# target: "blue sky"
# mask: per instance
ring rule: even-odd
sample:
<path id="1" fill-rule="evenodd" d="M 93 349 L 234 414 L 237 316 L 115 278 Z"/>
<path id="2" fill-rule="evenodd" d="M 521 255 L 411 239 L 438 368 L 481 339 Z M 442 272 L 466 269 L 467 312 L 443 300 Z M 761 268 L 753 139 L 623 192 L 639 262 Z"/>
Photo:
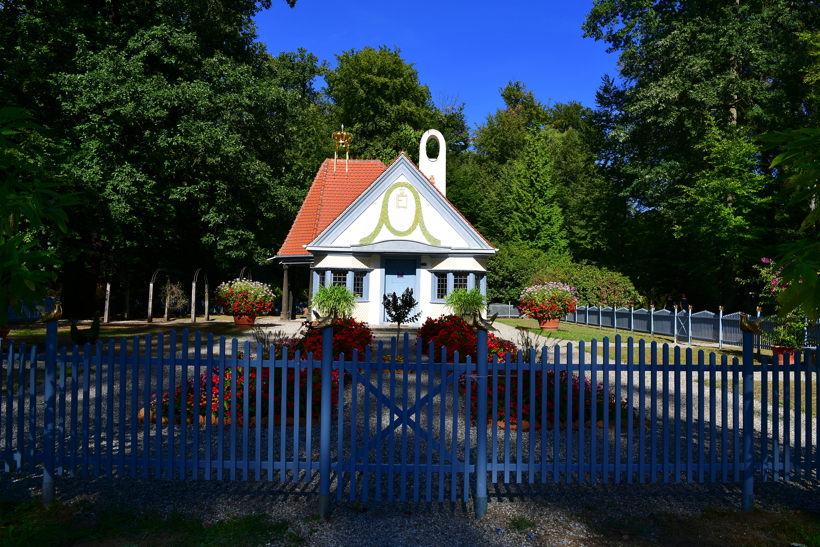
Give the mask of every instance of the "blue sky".
<path id="1" fill-rule="evenodd" d="M 272 54 L 304 48 L 335 66 L 335 55 L 345 50 L 380 46 L 399 47 L 404 60 L 415 64 L 421 83 L 429 86 L 433 98 L 437 103 L 441 97 L 456 97 L 466 105 L 467 122 L 472 129 L 503 104 L 498 90 L 511 80 L 521 80 L 544 102 L 567 102 L 573 99 L 593 108 L 595 93 L 604 74 L 616 75 L 617 54 L 607 54 L 605 44 L 583 37 L 581 26 L 593 3 L 585 0 L 506 0 L 447 1 L 421 0 L 399 2 L 392 0 L 299 0 L 293 10 L 282 0 L 273 0 L 273 6 L 256 17 L 259 38 Z"/>

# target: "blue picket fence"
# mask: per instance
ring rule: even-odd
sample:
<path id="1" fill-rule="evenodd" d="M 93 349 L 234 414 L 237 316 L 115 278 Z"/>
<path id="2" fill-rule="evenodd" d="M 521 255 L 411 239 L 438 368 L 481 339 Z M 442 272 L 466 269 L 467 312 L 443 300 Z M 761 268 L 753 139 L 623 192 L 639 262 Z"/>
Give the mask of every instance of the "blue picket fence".
<path id="1" fill-rule="evenodd" d="M 816 351 L 797 352 L 793 361 L 753 360 L 753 336 L 745 334 L 742 359 L 616 338 L 547 349 L 487 360 L 486 332 L 480 331 L 477 358 L 454 356 L 405 337 L 402 345 L 369 347 L 363 354 L 331 356 L 331 331 L 324 331 L 322 360 L 294 354 L 268 358 L 264 347 L 187 333 L 138 337 L 82 347 L 56 348 L 56 324 L 50 323 L 44 354 L 36 347 L 0 341 L 0 457 L 6 471 L 43 469 L 45 498 L 54 493 L 54 481 L 67 476 L 126 477 L 151 479 L 268 481 L 276 484 L 318 481 L 320 514 L 328 516 L 331 496 L 338 500 L 473 501 L 479 518 L 486 512 L 487 483 L 743 482 L 744 508 L 751 509 L 754 480 L 818 480 L 820 473 L 817 433 L 820 428 Z M 224 405 L 208 396 L 215 391 L 230 394 Z"/>
<path id="2" fill-rule="evenodd" d="M 644 309 L 586 306 L 579 306 L 575 312 L 564 317 L 563 321 L 610 329 L 616 331 L 646 333 L 653 335 L 671 336 L 675 341 L 691 344 L 692 340 L 716 343 L 722 348 L 724 344 L 741 347 L 743 338 L 739 325 L 741 312 L 726 314 L 721 310 L 717 313 L 703 311 L 692 313 L 690 309 L 673 312 L 663 309 Z M 808 324 L 806 332 L 807 345 L 815 347 L 820 344 L 820 321 Z M 774 317 L 764 317 L 760 327 L 763 332 L 772 332 L 776 324 Z M 768 348 L 769 344 L 765 337 L 758 337 L 755 342 L 758 347 Z"/>

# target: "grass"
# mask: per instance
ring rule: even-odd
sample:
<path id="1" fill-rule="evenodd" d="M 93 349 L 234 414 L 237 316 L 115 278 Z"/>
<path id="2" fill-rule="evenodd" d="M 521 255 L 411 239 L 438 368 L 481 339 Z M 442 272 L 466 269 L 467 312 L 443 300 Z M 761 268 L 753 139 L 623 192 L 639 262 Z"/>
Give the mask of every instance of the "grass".
<path id="1" fill-rule="evenodd" d="M 243 327 L 236 327 L 231 316 L 218 316 L 211 316 L 210 321 L 206 322 L 200 316 L 196 323 L 191 323 L 188 316 L 167 322 L 160 321 L 153 323 L 137 323 L 113 322 L 101 325 L 99 339 L 105 343 L 111 339 L 118 340 L 124 337 L 128 338 L 138 335 L 143 336 L 149 334 L 155 336 L 161 333 L 168 334 L 172 331 L 180 331 L 187 328 L 191 334 L 200 331 L 204 340 L 208 334 L 213 334 L 216 339 L 220 336 L 232 337 L 243 333 L 250 329 Z M 11 329 L 8 338 L 16 343 L 36 344 L 41 347 L 45 341 L 45 323 L 32 323 L 30 324 L 10 324 Z M 73 343 L 70 337 L 70 326 L 68 322 L 61 320 L 58 330 L 58 347 L 72 347 Z M 80 328 L 88 328 L 90 321 L 79 324 Z"/>
<path id="2" fill-rule="evenodd" d="M 5 547 L 52 547 L 89 542 L 102 546 L 156 546 L 247 547 L 273 542 L 302 543 L 303 539 L 289 530 L 288 522 L 281 521 L 271 521 L 264 515 L 237 517 L 213 523 L 204 523 L 198 520 L 185 519 L 178 515 L 161 518 L 154 515 L 139 515 L 131 512 L 107 510 L 89 512 L 90 507 L 70 506 L 56 503 L 48 508 L 42 507 L 38 501 L 19 503 L 0 501 L 0 543 Z"/>
<path id="3" fill-rule="evenodd" d="M 517 319 L 512 319 L 503 318 L 496 321 L 518 328 L 525 328 L 536 334 L 574 342 L 583 341 L 588 343 L 594 340 L 601 343 L 605 337 L 609 339 L 610 343 L 614 343 L 615 335 L 620 334 L 624 344 L 630 336 L 636 344 L 643 339 L 648 347 L 653 341 L 660 344 L 673 344 L 673 337 L 653 336 L 640 333 L 629 333 L 629 331 L 623 330 L 616 332 L 611 329 L 604 329 L 571 323 L 561 322 L 557 331 L 544 331 L 538 328 L 537 320 L 527 318 Z M 698 346 L 693 344 L 691 347 L 693 352 L 693 360 L 697 360 L 697 351 L 703 350 L 706 355 L 712 351 L 718 356 L 726 354 L 729 358 L 736 357 L 741 357 L 741 349 L 720 349 L 710 346 Z M 685 359 L 685 348 L 681 348 L 681 356 Z"/>
<path id="4" fill-rule="evenodd" d="M 602 536 L 601 545 L 628 540 L 630 545 L 649 545 L 715 547 L 720 546 L 779 546 L 799 544 L 808 547 L 820 547 L 820 516 L 799 511 L 786 511 L 775 513 L 758 510 L 747 512 L 736 510 L 723 511 L 706 508 L 699 515 L 689 516 L 662 514 L 652 514 L 638 517 L 597 519 L 597 510 L 587 508 L 585 516 L 593 520 L 592 529 Z"/>

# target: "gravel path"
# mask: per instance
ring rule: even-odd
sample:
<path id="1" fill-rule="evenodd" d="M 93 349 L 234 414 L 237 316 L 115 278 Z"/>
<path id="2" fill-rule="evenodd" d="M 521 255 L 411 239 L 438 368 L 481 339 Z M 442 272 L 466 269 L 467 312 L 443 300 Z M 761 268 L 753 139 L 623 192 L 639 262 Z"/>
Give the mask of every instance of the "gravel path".
<path id="1" fill-rule="evenodd" d="M 333 518 L 328 522 L 315 521 L 318 474 L 300 482 L 278 482 L 278 472 L 272 482 L 153 480 L 118 478 L 62 477 L 57 478 L 57 497 L 70 504 L 91 503 L 90 507 L 113 506 L 136 511 L 178 512 L 210 522 L 236 515 L 265 513 L 276 519 L 289 520 L 292 530 L 306 540 L 306 545 L 326 546 L 477 545 L 603 545 L 595 523 L 653 513 L 698 514 L 705 508 L 734 509 L 740 506 L 740 485 L 733 483 L 683 484 L 489 484 L 489 511 L 485 520 L 474 520 L 472 502 L 333 502 Z M 818 481 L 782 483 L 756 483 L 757 505 L 766 510 L 800 509 L 804 511 L 820 511 L 820 496 L 816 496 Z M 17 472 L 4 474 L 0 483 L 0 498 L 19 499 L 39 494 L 41 479 L 39 470 L 32 474 Z M 513 447 L 522 442 L 521 461 L 527 461 L 530 448 L 529 433 L 498 431 L 499 445 L 509 438 L 513 450 L 509 461 L 519 461 Z M 386 441 L 381 448 L 382 457 L 404 458 L 408 450 L 398 441 L 391 447 Z M 522 533 L 510 529 L 510 519 L 522 517 L 535 522 L 535 528 Z M 367 429 L 371 436 L 390 422 L 389 413 L 372 418 Z M 553 451 L 551 432 L 544 447 L 538 434 L 532 437 L 534 453 Z M 421 392 L 426 392 L 426 382 L 439 383 L 441 375 L 420 375 Z M 516 341 L 517 332 L 507 325 L 499 325 L 500 336 Z M 459 458 L 463 457 L 465 427 L 461 416 L 458 436 Z M 359 441 L 364 433 L 364 422 L 354 426 L 346 419 L 345 432 L 356 430 Z M 414 402 L 416 374 L 409 374 L 408 402 Z M 451 401 L 442 408 L 448 424 L 452 420 L 453 412 Z M 301 444 L 297 450 L 305 461 L 312 450 Z M 417 422 L 425 428 L 428 417 L 423 407 Z M 285 438 L 287 454 L 294 453 L 293 438 Z M 272 444 L 278 449 L 282 440 L 276 427 Z M 226 430 L 221 437 L 225 447 L 230 446 L 230 434 Z M 263 461 L 266 457 L 267 437 L 259 448 Z M 350 440 L 343 443 L 343 457 L 350 455 Z M 565 432 L 560 432 L 559 446 L 565 452 Z M 256 448 L 252 437 L 246 449 L 254 455 Z M 439 476 L 431 481 L 435 500 Z M 403 393 L 392 396 L 398 405 L 402 404 Z M 600 444 L 605 434 L 599 430 L 594 434 Z M 441 408 L 434 405 L 433 418 L 438 418 Z M 405 484 L 413 492 L 412 473 Z M 294 330 L 300 323 L 292 322 L 283 326 Z M 618 443 L 609 431 L 613 451 Z M 453 439 L 445 434 L 444 442 L 449 447 Z M 381 489 L 386 490 L 387 478 L 382 476 Z M 214 450 L 219 436 L 215 435 L 210 447 Z M 380 340 L 392 333 L 378 332 Z M 375 383 L 379 373 L 373 372 L 371 380 Z M 333 435 L 335 446 L 337 430 L 334 422 Z M 475 448 L 474 434 L 468 446 Z M 357 405 L 365 401 L 360 392 Z M 422 478 L 422 500 L 426 492 Z M 490 431 L 488 446 L 494 441 Z M 314 440 L 319 430 L 314 426 Z M 402 485 L 394 481 L 397 491 Z"/>

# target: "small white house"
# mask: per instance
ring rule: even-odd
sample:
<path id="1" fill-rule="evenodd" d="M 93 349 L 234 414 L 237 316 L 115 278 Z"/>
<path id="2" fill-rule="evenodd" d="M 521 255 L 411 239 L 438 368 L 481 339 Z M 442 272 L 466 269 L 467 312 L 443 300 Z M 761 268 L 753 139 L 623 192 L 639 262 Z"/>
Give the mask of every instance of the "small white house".
<path id="1" fill-rule="evenodd" d="M 311 274 L 311 294 L 324 284 L 342 284 L 350 288 L 356 296 L 355 319 L 376 325 L 388 323 L 382 304 L 383 294 L 403 293 L 406 288 L 412 288 L 422 314 L 421 321 L 445 313 L 444 302 L 446 295 L 458 288 L 478 288 L 486 295 L 486 259 L 497 251 L 458 211 L 446 198 L 446 146 L 440 131 L 428 130 L 421 139 L 419 168 L 403 153 L 387 167 L 379 160 L 327 160 L 322 164 L 282 247 L 274 258 L 285 266 L 285 294 L 287 294 L 287 274 L 289 266 L 309 266 Z M 438 140 L 440 152 L 438 158 L 427 158 L 426 145 L 429 139 Z"/>

